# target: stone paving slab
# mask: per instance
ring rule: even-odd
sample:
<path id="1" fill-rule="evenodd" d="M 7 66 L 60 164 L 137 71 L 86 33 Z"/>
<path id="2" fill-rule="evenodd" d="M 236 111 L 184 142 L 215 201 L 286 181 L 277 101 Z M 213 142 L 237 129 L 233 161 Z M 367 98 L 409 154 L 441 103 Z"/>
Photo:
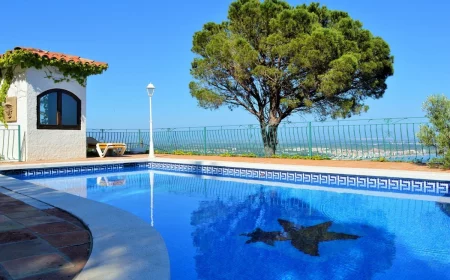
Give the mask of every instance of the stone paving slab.
<path id="1" fill-rule="evenodd" d="M 41 210 L 51 208 L 53 207 L 49 205 L 31 198 L 21 194 L 8 190 L 9 189 L 0 188 L 0 193 L 4 194 L 10 197 L 9 199 L 12 198 L 16 199 L 23 203 L 25 203 L 31 206 Z"/>
<path id="2" fill-rule="evenodd" d="M 20 230 L 15 230 L 11 231 L 3 232 L 0 233 L 0 245 L 3 244 L 14 242 L 26 241 L 35 239 L 38 237 L 30 231 L 26 229 L 22 229 Z"/>
<path id="3" fill-rule="evenodd" d="M 52 209 L 43 210 L 46 214 L 54 216 L 60 218 L 73 224 L 81 228 L 84 228 L 84 225 L 76 218 L 72 215 L 60 209 L 56 208 L 52 208 Z"/>
<path id="4" fill-rule="evenodd" d="M 48 235 L 43 235 L 42 238 L 44 239 L 52 245 L 58 248 L 63 247 L 78 245 L 81 245 L 87 243 L 89 232 L 87 231 L 79 231 L 75 232 L 70 232 Z"/>
<path id="5" fill-rule="evenodd" d="M 45 253 L 52 253 L 57 252 L 55 248 L 46 242 L 40 239 L 33 240 L 17 242 L 13 242 L 0 245 L 0 264 L 5 261 L 8 261 L 16 259 L 38 255 Z"/>
<path id="6" fill-rule="evenodd" d="M 31 210 L 33 211 L 19 212 L 11 213 L 7 214 L 7 218 L 8 217 L 11 219 L 26 218 L 42 216 L 46 216 L 49 215 L 45 212 L 38 210 Z"/>
<path id="7" fill-rule="evenodd" d="M 83 244 L 85 245 L 72 246 L 59 249 L 62 253 L 69 257 L 69 259 L 73 265 L 72 267 L 66 267 L 62 269 L 55 271 L 35 276 L 22 279 L 20 280 L 50 280 L 71 279 L 75 276 L 77 272 L 81 270 L 85 265 L 89 256 L 91 251 L 90 244 Z"/>
<path id="8" fill-rule="evenodd" d="M 0 232 L 2 232 L 14 230 L 23 228 L 25 227 L 21 224 L 12 220 L 8 221 L 2 222 L 0 224 Z"/>
<path id="9" fill-rule="evenodd" d="M 59 254 L 55 253 L 51 254 L 46 254 L 17 259 L 2 263 L 2 264 L 5 269 L 13 279 L 18 279 L 22 278 L 36 274 L 40 274 L 68 267 L 73 267 L 73 264 L 72 264 Z"/>
<path id="10" fill-rule="evenodd" d="M 41 280 L 72 279 L 78 275 L 85 265 L 91 252 L 92 240 L 90 233 L 83 224 L 73 215 L 44 203 L 36 200 L 31 206 L 15 198 L 8 196 L 9 192 L 2 190 L 0 194 L 0 231 L 0 280 Z M 25 201 L 32 199 L 26 196 Z"/>
<path id="11" fill-rule="evenodd" d="M 20 218 L 14 219 L 18 222 L 24 225 L 24 226 L 28 226 L 28 227 L 37 225 L 51 223 L 58 222 L 62 222 L 63 220 L 57 217 L 53 216 L 40 216 L 38 217 Z"/>
<path id="12" fill-rule="evenodd" d="M 6 280 L 10 278 L 8 273 L 0 266 L 0 280 Z"/>
<path id="13" fill-rule="evenodd" d="M 33 226 L 29 228 L 30 230 L 39 234 L 45 235 L 62 233 L 69 232 L 78 231 L 82 231 L 83 229 L 73 224 L 63 221 L 65 222 L 59 222 L 44 224 Z"/>
<path id="14" fill-rule="evenodd" d="M 5 214 L 17 212 L 23 212 L 27 211 L 36 210 L 36 208 L 26 205 L 23 202 L 22 204 L 24 205 L 17 205 L 19 204 L 13 205 L 9 205 L 5 204 L 2 206 L 0 206 L 0 213 Z"/>

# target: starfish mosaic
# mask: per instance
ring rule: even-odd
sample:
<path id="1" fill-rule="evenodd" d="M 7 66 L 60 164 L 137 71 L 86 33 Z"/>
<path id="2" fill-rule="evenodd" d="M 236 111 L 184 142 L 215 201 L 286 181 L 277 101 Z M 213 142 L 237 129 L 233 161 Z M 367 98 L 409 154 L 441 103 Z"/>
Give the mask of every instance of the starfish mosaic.
<path id="1" fill-rule="evenodd" d="M 319 242 L 338 240 L 358 239 L 360 236 L 342 233 L 330 232 L 328 230 L 332 223 L 331 221 L 308 227 L 298 226 L 289 221 L 278 218 L 278 222 L 284 230 L 282 231 L 276 231 L 266 232 L 259 228 L 250 233 L 244 233 L 240 236 L 246 236 L 251 238 L 245 242 L 248 244 L 258 242 L 262 242 L 269 245 L 274 246 L 275 241 L 291 241 L 291 244 L 298 250 L 306 254 L 313 256 L 319 256 Z"/>

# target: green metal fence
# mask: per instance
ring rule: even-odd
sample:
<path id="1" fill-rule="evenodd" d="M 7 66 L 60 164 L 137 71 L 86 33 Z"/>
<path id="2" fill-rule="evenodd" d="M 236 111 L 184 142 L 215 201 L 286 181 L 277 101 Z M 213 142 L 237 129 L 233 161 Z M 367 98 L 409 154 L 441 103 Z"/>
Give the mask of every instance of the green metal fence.
<path id="1" fill-rule="evenodd" d="M 0 161 L 20 161 L 21 157 L 21 130 L 20 125 L 8 125 L 8 127 L 0 126 Z"/>
<path id="2" fill-rule="evenodd" d="M 371 159 L 383 157 L 392 160 L 426 160 L 435 156 L 435 149 L 421 145 L 416 136 L 420 125 L 428 123 L 425 118 L 391 118 L 385 119 L 349 120 L 324 122 L 285 123 L 279 125 L 277 155 L 295 155 L 310 156 L 319 155 L 337 159 Z M 253 154 L 257 156 L 264 156 L 264 150 L 259 125 L 239 125 L 231 126 L 192 127 L 180 128 L 162 128 L 154 130 L 154 143 L 156 152 L 172 153 L 176 151 L 190 152 L 196 154 L 210 155 L 231 154 L 237 155 L 248 154 Z M 90 129 L 87 134 L 99 141 L 110 142 L 124 142 L 132 149 L 140 148 L 144 150 L 148 148 L 149 136 L 149 130 Z"/>

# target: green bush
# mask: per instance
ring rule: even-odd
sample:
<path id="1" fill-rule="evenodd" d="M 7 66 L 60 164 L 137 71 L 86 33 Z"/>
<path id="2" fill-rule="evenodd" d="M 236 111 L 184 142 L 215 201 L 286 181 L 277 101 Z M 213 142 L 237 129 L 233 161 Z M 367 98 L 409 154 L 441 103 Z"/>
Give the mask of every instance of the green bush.
<path id="1" fill-rule="evenodd" d="M 186 155 L 190 156 L 195 155 L 201 155 L 200 153 L 191 151 L 176 150 L 172 152 L 168 152 L 168 154 L 181 155 Z"/>
<path id="2" fill-rule="evenodd" d="M 292 159 L 299 159 L 316 160 L 329 160 L 331 159 L 327 156 L 319 155 L 308 156 L 302 155 L 294 155 L 282 154 L 280 155 L 273 155 L 272 158 Z"/>
<path id="3" fill-rule="evenodd" d="M 252 153 L 243 153 L 245 154 L 241 154 L 238 156 L 245 157 L 249 157 L 254 158 L 258 157 L 256 154 Z"/>
<path id="4" fill-rule="evenodd" d="M 439 158 L 434 160 L 435 159 L 429 161 L 429 166 L 435 167 L 439 166 L 438 162 L 440 161 L 442 167 L 447 169 L 450 168 L 450 100 L 444 95 L 431 95 L 423 105 L 423 109 L 426 113 L 426 116 L 429 120 L 430 124 L 422 125 L 417 135 L 419 142 L 428 147 L 434 147 Z"/>
<path id="5" fill-rule="evenodd" d="M 371 161 L 378 162 L 386 162 L 390 161 L 386 158 L 384 157 L 381 157 L 374 159 Z"/>
<path id="6" fill-rule="evenodd" d="M 434 158 L 430 159 L 427 163 L 427 165 L 431 168 L 438 168 L 443 165 L 443 160 L 439 158 Z"/>
<path id="7" fill-rule="evenodd" d="M 228 152 L 220 154 L 219 155 L 219 156 L 224 157 L 231 157 L 235 156 L 235 155 Z"/>

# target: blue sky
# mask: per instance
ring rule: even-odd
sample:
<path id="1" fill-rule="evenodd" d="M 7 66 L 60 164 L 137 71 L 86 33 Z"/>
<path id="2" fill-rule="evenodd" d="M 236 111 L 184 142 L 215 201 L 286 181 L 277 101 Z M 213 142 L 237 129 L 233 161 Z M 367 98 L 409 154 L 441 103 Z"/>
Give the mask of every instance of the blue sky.
<path id="1" fill-rule="evenodd" d="M 150 81 L 156 86 L 153 111 L 154 127 L 170 127 L 239 124 L 255 123 L 254 117 L 243 110 L 230 111 L 225 108 L 214 112 L 197 107 L 197 102 L 189 95 L 188 84 L 191 80 L 189 70 L 193 55 L 190 50 L 192 45 L 192 35 L 202 28 L 203 24 L 210 21 L 219 22 L 226 19 L 230 0 L 154 1 L 96 1 L 86 0 L 70 1 L 50 0 L 34 1 L 17 0 L 2 2 L 2 25 L 0 38 L 0 53 L 19 45 L 77 55 L 109 63 L 110 68 L 102 75 L 90 77 L 87 90 L 88 94 L 87 110 L 88 128 L 148 128 L 148 100 L 145 87 Z M 435 93 L 450 94 L 450 23 L 447 12 L 450 8 L 450 2 L 443 0 L 422 1 L 392 0 L 365 1 L 355 0 L 326 0 L 320 2 L 329 8 L 346 11 L 355 19 L 362 21 L 365 27 L 388 42 L 395 57 L 395 75 L 388 80 L 389 87 L 383 99 L 368 102 L 371 110 L 358 118 L 372 118 L 422 116 L 421 105 L 428 95 Z M 302 121 L 306 117 L 292 116 L 290 121 Z M 290 0 L 291 6 L 306 2 Z"/>

